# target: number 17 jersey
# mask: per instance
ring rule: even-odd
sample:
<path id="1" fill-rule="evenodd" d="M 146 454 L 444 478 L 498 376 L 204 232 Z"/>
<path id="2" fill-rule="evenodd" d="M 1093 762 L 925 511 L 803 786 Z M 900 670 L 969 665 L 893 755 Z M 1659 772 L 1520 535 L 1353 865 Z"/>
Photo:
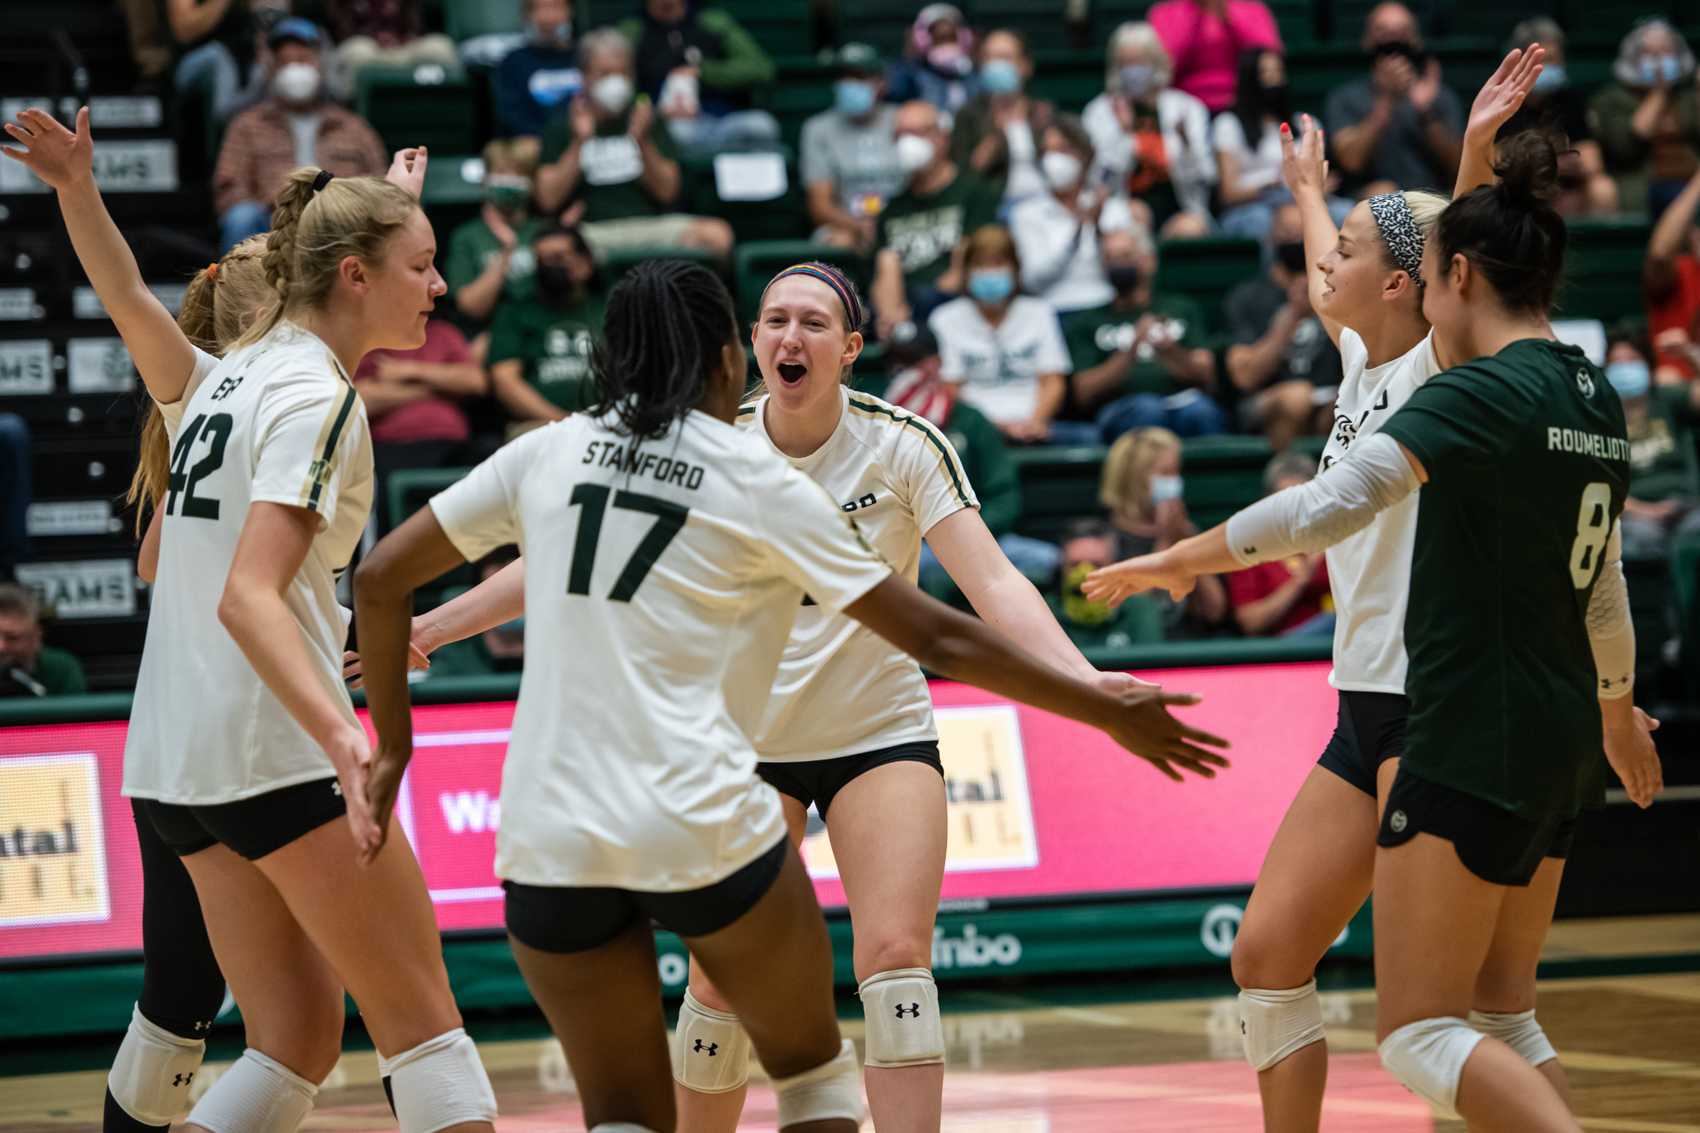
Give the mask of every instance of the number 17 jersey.
<path id="1" fill-rule="evenodd" d="M 180 405 L 165 408 L 168 418 L 180 416 L 173 433 L 159 562 L 125 752 L 124 794 L 178 804 L 207 805 L 229 802 L 334 774 L 330 761 L 264 683 L 218 618 L 218 608 L 251 503 L 270 502 L 308 510 L 317 516 L 318 533 L 284 597 L 320 681 L 353 724 L 355 716 L 340 674 L 347 625 L 335 595 L 336 575 L 347 565 L 368 518 L 373 488 L 372 454 L 364 407 L 333 354 L 318 337 L 285 321 L 258 342 L 233 352 L 198 381 Z"/>

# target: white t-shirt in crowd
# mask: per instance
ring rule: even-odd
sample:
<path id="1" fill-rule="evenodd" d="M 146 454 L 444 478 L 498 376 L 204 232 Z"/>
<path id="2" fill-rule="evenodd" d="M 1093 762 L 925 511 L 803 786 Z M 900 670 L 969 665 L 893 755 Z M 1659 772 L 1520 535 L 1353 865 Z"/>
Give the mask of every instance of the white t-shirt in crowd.
<path id="1" fill-rule="evenodd" d="M 336 773 L 329 760 L 258 676 L 216 614 L 250 504 L 266 501 L 311 510 L 320 516 L 318 533 L 285 598 L 319 679 L 352 724 L 356 720 L 341 674 L 347 622 L 335 594 L 336 577 L 348 564 L 368 519 L 373 491 L 372 451 L 364 406 L 328 345 L 295 323 L 283 322 L 255 344 L 234 351 L 193 384 L 193 393 L 161 411 L 176 419 L 172 449 L 173 489 L 166 495 L 159 561 L 125 754 L 124 794 L 172 803 L 206 805 L 235 801 Z"/>
<path id="2" fill-rule="evenodd" d="M 1327 550 L 1328 571 L 1336 609 L 1333 669 L 1329 680 L 1337 689 L 1403 694 L 1408 660 L 1403 638 L 1420 493 L 1414 493 L 1382 513 L 1367 527 Z M 1361 336 L 1343 327 L 1339 341 L 1343 376 L 1335 409 L 1335 420 L 1320 463 L 1324 470 L 1343 457 L 1355 440 L 1377 432 L 1420 386 L 1440 371 L 1431 333 L 1405 354 L 1371 369 Z"/>
<path id="3" fill-rule="evenodd" d="M 539 886 L 608 886 L 640 891 L 680 892 L 715 884 L 755 859 L 786 836 L 777 793 L 757 777 L 750 739 L 766 710 L 777 668 L 805 593 L 836 613 L 892 574 L 835 501 L 815 483 L 736 427 L 693 410 L 657 439 L 637 440 L 616 430 L 617 419 L 576 415 L 521 436 L 430 502 L 450 542 L 470 561 L 511 542 L 524 554 L 528 649 L 503 777 L 495 872 L 505 879 Z"/>
<path id="4" fill-rule="evenodd" d="M 832 758 L 937 738 L 928 685 L 915 661 L 857 622 L 818 604 L 806 603 L 798 614 L 754 746 L 763 761 L 793 761 Z M 794 460 L 779 452 L 766 431 L 767 397 L 744 409 L 738 420 L 768 447 L 821 486 L 850 515 L 881 557 L 911 582 L 916 581 L 922 537 L 942 519 L 978 504 L 955 449 L 929 421 L 870 395 L 845 390 L 839 424 L 825 444 L 808 456 Z"/>
<path id="5" fill-rule="evenodd" d="M 1239 118 L 1231 112 L 1224 112 L 1215 117 L 1212 128 L 1213 142 L 1217 153 L 1232 155 L 1236 160 L 1240 187 L 1261 191 L 1281 183 L 1282 153 L 1278 125 L 1267 123 L 1256 148 L 1250 146 Z"/>
<path id="6" fill-rule="evenodd" d="M 1027 119 L 1019 117 L 1004 128 L 1008 157 L 1008 167 L 1003 199 L 1006 203 L 1018 202 L 1037 194 L 1048 194 L 1048 187 L 1038 163 L 1039 157 L 1037 140 Z"/>
<path id="7" fill-rule="evenodd" d="M 939 345 L 942 379 L 961 384 L 960 397 L 996 424 L 1005 425 L 1031 420 L 1038 406 L 1039 376 L 1052 373 L 1069 374 L 1072 364 L 1055 310 L 1044 300 L 1019 294 L 1012 300 L 1001 322 L 994 328 L 987 322 L 978 304 L 966 295 L 944 304 L 931 313 L 928 324 Z"/>
<path id="8" fill-rule="evenodd" d="M 1022 201 L 1011 210 L 1009 226 L 1021 261 L 1024 286 L 1061 313 L 1107 306 L 1116 296 L 1104 273 L 1099 250 L 1098 232 L 1123 231 L 1135 226 L 1129 202 L 1120 194 L 1107 198 L 1100 212 L 1097 226 L 1084 224 L 1049 191 Z"/>

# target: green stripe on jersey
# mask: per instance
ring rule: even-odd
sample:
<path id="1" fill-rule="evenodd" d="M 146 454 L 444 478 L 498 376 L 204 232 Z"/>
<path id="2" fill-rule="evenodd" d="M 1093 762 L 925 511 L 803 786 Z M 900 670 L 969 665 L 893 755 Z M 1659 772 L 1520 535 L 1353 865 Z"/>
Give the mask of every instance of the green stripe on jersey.
<path id="1" fill-rule="evenodd" d="M 943 437 L 932 424 L 907 411 L 901 417 L 892 408 L 880 403 L 868 403 L 853 393 L 849 397 L 849 406 L 872 416 L 882 416 L 902 426 L 912 427 L 921 433 L 937 452 L 941 463 L 948 475 L 963 507 L 973 507 L 966 493 L 965 476 L 961 471 L 955 456 Z"/>
<path id="2" fill-rule="evenodd" d="M 316 511 L 325 481 L 329 478 L 331 464 L 341 433 L 351 412 L 357 396 L 353 386 L 348 384 L 344 397 L 329 431 L 321 457 L 310 466 L 308 476 L 307 497 L 304 506 L 309 510 Z"/>

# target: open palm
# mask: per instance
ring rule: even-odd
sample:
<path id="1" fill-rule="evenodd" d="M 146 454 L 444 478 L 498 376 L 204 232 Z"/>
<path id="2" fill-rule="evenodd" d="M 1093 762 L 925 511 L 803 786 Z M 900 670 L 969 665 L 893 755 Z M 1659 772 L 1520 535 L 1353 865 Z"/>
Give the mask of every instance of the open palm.
<path id="1" fill-rule="evenodd" d="M 58 191 L 92 175 L 92 137 L 89 130 L 88 107 L 78 110 L 75 134 L 42 110 L 30 108 L 18 113 L 16 122 L 3 124 L 6 133 L 25 148 L 21 150 L 7 147 L 3 150 L 7 156 L 23 164 L 52 189 Z"/>
<path id="2" fill-rule="evenodd" d="M 1283 124 L 1280 138 L 1282 150 L 1282 174 L 1285 185 L 1296 198 L 1307 192 L 1320 195 L 1327 193 L 1328 166 L 1324 133 L 1320 125 L 1309 115 L 1301 115 L 1299 119 L 1299 133 L 1296 139 L 1289 125 Z"/>
<path id="3" fill-rule="evenodd" d="M 1521 107 L 1542 71 L 1545 51 L 1539 44 L 1532 44 L 1526 49 L 1512 49 L 1479 92 L 1472 105 L 1467 124 L 1467 133 L 1479 137 L 1492 137 Z"/>

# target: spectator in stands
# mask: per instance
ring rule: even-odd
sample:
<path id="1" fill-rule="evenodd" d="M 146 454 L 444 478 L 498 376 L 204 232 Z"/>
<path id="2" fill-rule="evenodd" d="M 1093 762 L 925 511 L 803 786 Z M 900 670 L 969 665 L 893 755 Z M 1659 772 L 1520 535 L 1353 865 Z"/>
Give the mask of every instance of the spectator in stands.
<path id="1" fill-rule="evenodd" d="M 1025 290 L 1046 300 L 1062 315 L 1108 305 L 1116 293 L 1106 276 L 1099 248 L 1099 234 L 1133 228 L 1136 222 L 1129 202 L 1101 177 L 1093 177 L 1094 156 L 1090 138 L 1079 118 L 1066 114 L 1057 115 L 1039 138 L 1042 151 L 1039 162 L 1047 190 L 1018 204 L 1010 212 L 1010 223 L 1024 267 Z"/>
<path id="2" fill-rule="evenodd" d="M 1117 535 L 1116 556 L 1124 557 L 1161 551 L 1198 532 L 1188 513 L 1184 499 L 1183 456 L 1181 438 L 1165 428 L 1148 428 L 1123 435 L 1108 449 L 1101 474 L 1099 498 Z M 1217 576 L 1201 576 L 1192 594 L 1177 604 L 1165 594 L 1156 595 L 1163 608 L 1167 636 L 1193 636 L 1221 625 L 1228 614 L 1226 589 Z"/>
<path id="3" fill-rule="evenodd" d="M 27 511 L 32 495 L 31 436 L 25 419 L 14 413 L 0 412 L 0 582 L 9 581 L 13 576 L 15 566 L 27 548 Z"/>
<path id="4" fill-rule="evenodd" d="M 888 77 L 888 98 L 894 102 L 924 101 L 947 113 L 955 113 L 979 90 L 973 69 L 973 36 L 960 9 L 950 3 L 932 3 L 921 9 L 908 37 L 903 58 L 893 65 Z"/>
<path id="5" fill-rule="evenodd" d="M 1205 344 L 1203 313 L 1191 299 L 1154 290 L 1159 258 L 1147 231 L 1137 226 L 1100 236 L 1105 275 L 1116 293 L 1108 305 L 1070 315 L 1064 324 L 1074 372 L 1071 385 L 1072 413 L 1090 416 L 1105 443 L 1133 429 L 1161 426 L 1186 437 L 1221 433 L 1227 429 L 1227 416 L 1210 395 L 1217 382 L 1215 357 Z"/>
<path id="6" fill-rule="evenodd" d="M 573 8 L 571 0 L 526 0 L 526 42 L 505 55 L 493 74 L 492 90 L 497 128 L 502 136 L 540 136 L 551 118 L 582 90 L 582 77 L 573 40 Z"/>
<path id="7" fill-rule="evenodd" d="M 949 136 L 936 106 L 915 100 L 900 107 L 895 122 L 897 157 L 908 183 L 880 215 L 877 227 L 876 275 L 871 290 L 879 338 L 890 339 L 901 324 L 924 322 L 933 309 L 962 289 L 962 272 L 954 256 L 965 235 L 995 220 L 999 201 L 997 187 L 953 162 L 948 149 Z"/>
<path id="8" fill-rule="evenodd" d="M 1108 51 L 1106 89 L 1087 105 L 1082 118 L 1093 142 L 1098 163 L 1128 197 L 1140 200 L 1149 208 L 1152 228 L 1168 239 L 1206 234 L 1211 229 L 1210 200 L 1218 172 L 1210 142 L 1210 112 L 1196 97 L 1172 87 L 1173 62 L 1149 23 L 1131 22 L 1120 25 L 1112 35 Z"/>
<path id="9" fill-rule="evenodd" d="M 165 0 L 164 15 L 175 46 L 176 60 L 173 70 L 173 86 L 179 93 L 198 92 L 205 95 L 209 112 L 215 122 L 225 122 L 244 107 L 242 71 L 255 63 L 253 18 L 247 0 Z"/>
<path id="10" fill-rule="evenodd" d="M 1273 560 L 1225 576 L 1235 624 L 1247 636 L 1332 636 L 1335 618 L 1324 553 L 1304 553 L 1285 560 Z M 1298 453 L 1282 453 L 1273 458 L 1265 471 L 1264 484 L 1266 496 L 1309 481 L 1315 473 L 1315 461 Z"/>
<path id="11" fill-rule="evenodd" d="M 977 229 L 966 239 L 961 258 L 967 294 L 941 305 L 930 316 L 927 325 L 939 344 L 942 380 L 957 386 L 957 397 L 980 411 L 1014 442 L 1089 443 L 1096 439 L 1076 424 L 1056 428 L 1054 421 L 1065 400 L 1070 361 L 1056 313 L 1044 300 L 1021 294 L 1021 268 L 1015 243 L 1006 227 L 994 224 Z"/>
<path id="12" fill-rule="evenodd" d="M 767 111 L 753 108 L 753 95 L 774 81 L 774 64 L 754 38 L 726 11 L 695 0 L 643 0 L 643 15 L 624 21 L 618 26 L 634 47 L 637 86 L 659 109 L 678 147 L 689 156 L 710 155 L 724 150 L 771 148 L 780 142 L 779 124 Z"/>
<path id="13" fill-rule="evenodd" d="M 353 97 L 360 71 L 370 67 L 415 67 L 430 64 L 458 70 L 459 64 L 454 41 L 444 34 L 425 32 L 422 0 L 324 0 L 324 17 L 336 45 L 327 77 L 328 88 L 341 100 Z"/>
<path id="14" fill-rule="evenodd" d="M 1594 136 L 1585 97 L 1571 82 L 1566 65 L 1566 38 L 1561 28 L 1550 17 L 1538 16 L 1519 23 L 1508 41 L 1507 50 L 1538 44 L 1546 51 L 1542 71 L 1522 108 L 1499 130 L 1499 137 L 1508 137 L 1536 126 L 1558 131 L 1568 138 L 1571 148 L 1560 155 L 1560 191 L 1553 205 L 1565 217 L 1615 214 L 1620 206 L 1617 184 L 1606 172 L 1602 150 Z"/>
<path id="15" fill-rule="evenodd" d="M 1061 564 L 1055 590 L 1047 594 L 1047 602 L 1072 641 L 1080 648 L 1125 648 L 1132 645 L 1162 641 L 1165 616 L 1172 604 L 1167 601 L 1167 595 L 1139 594 L 1115 607 L 1087 598 L 1081 590 L 1085 577 L 1100 566 L 1116 561 L 1117 531 L 1103 519 L 1085 519 L 1072 522 L 1064 532 L 1061 545 Z"/>
<path id="16" fill-rule="evenodd" d="M 484 148 L 483 202 L 478 216 L 459 225 L 450 236 L 444 275 L 449 297 L 464 322 L 473 327 L 485 327 L 500 298 L 514 289 L 529 286 L 534 270 L 530 241 L 539 222 L 531 213 L 532 177 L 538 164 L 539 144 L 533 137 L 493 141 Z"/>
<path id="17" fill-rule="evenodd" d="M 1325 433 L 1331 420 L 1330 410 L 1343 375 L 1339 353 L 1310 306 L 1301 214 L 1296 204 L 1286 204 L 1276 211 L 1269 235 L 1273 259 L 1265 275 L 1244 281 L 1228 293 L 1224 308 L 1231 345 L 1224 356 L 1228 379 L 1239 395 L 1239 422 L 1247 432 L 1263 432 L 1276 452 L 1285 450 L 1297 436 Z"/>
<path id="18" fill-rule="evenodd" d="M 274 196 L 293 169 L 313 164 L 338 176 L 383 176 L 391 160 L 374 128 L 356 114 L 326 99 L 320 61 L 322 34 L 310 21 L 291 17 L 276 24 L 267 40 L 276 65 L 269 98 L 234 118 L 226 132 L 213 177 L 215 204 L 219 217 L 222 251 L 270 227 Z"/>
<path id="19" fill-rule="evenodd" d="M 1654 18 L 1639 23 L 1622 39 L 1612 73 L 1614 81 L 1595 95 L 1589 105 L 1590 121 L 1603 153 L 1606 171 L 1616 180 L 1623 209 L 1657 216 L 1700 166 L 1700 109 L 1695 88 L 1695 56 L 1683 36 L 1666 19 Z"/>
<path id="20" fill-rule="evenodd" d="M 1608 347 L 1606 375 L 1623 403 L 1630 445 L 1631 481 L 1621 520 L 1624 554 L 1633 557 L 1659 557 L 1667 554 L 1673 538 L 1700 533 L 1700 476 L 1695 445 L 1695 425 L 1700 422 L 1700 382 L 1678 387 L 1654 387 L 1646 354 L 1634 337 L 1617 336 Z"/>
<path id="21" fill-rule="evenodd" d="M 174 62 L 174 51 L 166 33 L 165 17 L 156 0 L 118 0 L 125 16 L 131 57 L 140 80 L 145 83 L 153 83 L 163 78 Z"/>
<path id="22" fill-rule="evenodd" d="M 364 404 L 370 424 L 380 512 L 388 512 L 385 486 L 391 473 L 402 469 L 433 468 L 455 463 L 470 436 L 470 425 L 458 402 L 487 394 L 488 384 L 461 331 L 448 321 L 433 318 L 427 322 L 425 343 L 413 350 L 376 350 L 367 354 L 353 375 L 355 387 Z M 387 522 L 392 525 L 406 517 L 390 515 Z"/>
<path id="23" fill-rule="evenodd" d="M 1228 110 L 1235 102 L 1241 56 L 1261 49 L 1279 54 L 1284 50 L 1274 16 L 1263 0 L 1162 0 L 1151 7 L 1146 17 L 1174 63 L 1174 87 L 1201 100 L 1213 115 Z"/>
<path id="24" fill-rule="evenodd" d="M 1046 185 L 1039 169 L 1039 152 L 1046 129 L 1057 114 L 1052 102 L 1030 98 L 1024 90 L 1034 69 L 1024 36 L 1012 29 L 999 29 L 986 34 L 979 47 L 979 92 L 957 112 L 951 138 L 951 160 L 1000 186 L 1004 203 L 1018 202 L 1043 192 Z"/>
<path id="25" fill-rule="evenodd" d="M 649 97 L 637 93 L 631 42 L 618 30 L 603 27 L 584 36 L 579 49 L 584 88 L 545 129 L 534 197 L 545 214 L 568 208 L 568 218 L 581 224 L 581 232 L 600 259 L 612 251 L 633 248 L 684 247 L 706 250 L 724 258 L 730 254 L 734 234 L 724 220 L 691 216 L 671 211 L 680 194 L 681 178 L 671 138 Z"/>
<path id="26" fill-rule="evenodd" d="M 537 231 L 531 246 L 536 263 L 535 286 L 526 293 L 508 296 L 498 305 L 487 354 L 493 392 L 511 416 L 510 435 L 563 417 L 592 403 L 596 395 L 591 375 L 591 349 L 601 325 L 603 299 L 590 246 L 579 229 L 556 224 Z"/>
<path id="27" fill-rule="evenodd" d="M 1296 122 L 1290 107 L 1285 59 L 1277 50 L 1250 51 L 1242 58 L 1235 101 L 1230 111 L 1217 116 L 1211 129 L 1218 168 L 1222 233 L 1267 242 L 1274 210 L 1293 200 L 1282 180 L 1281 123 Z M 1352 202 L 1335 196 L 1328 201 L 1337 226 L 1344 222 Z"/>
<path id="28" fill-rule="evenodd" d="M 1643 286 L 1647 303 L 1648 327 L 1655 349 L 1655 378 L 1659 383 L 1693 380 L 1700 372 L 1696 364 L 1694 346 L 1700 326 L 1700 232 L 1694 223 L 1700 208 L 1700 170 L 1696 171 L 1676 198 L 1659 217 L 1650 238 L 1643 263 Z"/>
<path id="29" fill-rule="evenodd" d="M 78 694 L 86 692 L 86 679 L 80 662 L 68 651 L 43 645 L 41 601 L 32 590 L 13 584 L 2 584 L 0 588 L 0 697 L 32 696 L 39 697 Z"/>
<path id="30" fill-rule="evenodd" d="M 471 638 L 441 645 L 431 652 L 429 666 L 422 675 L 424 680 L 518 672 L 523 666 L 525 616 L 521 615 Z M 519 558 L 518 548 L 510 545 L 493 551 L 478 563 L 478 579 L 481 584 Z"/>
<path id="31" fill-rule="evenodd" d="M 903 188 L 907 177 L 899 165 L 896 147 L 897 108 L 884 101 L 883 64 L 874 48 L 855 42 L 842 47 L 835 57 L 837 68 L 833 108 L 808 118 L 803 127 L 800 142 L 800 175 L 805 188 L 814 241 L 869 254 L 873 250 L 880 213 Z"/>
<path id="32" fill-rule="evenodd" d="M 1456 177 L 1462 150 L 1463 109 L 1457 95 L 1443 82 L 1439 60 L 1426 52 L 1416 17 L 1402 3 L 1381 3 L 1369 12 L 1362 41 L 1363 51 L 1374 59 L 1370 76 L 1335 88 L 1327 100 L 1324 118 L 1335 163 L 1347 181 L 1347 188 L 1364 195 L 1398 189 L 1452 186 Z"/>

